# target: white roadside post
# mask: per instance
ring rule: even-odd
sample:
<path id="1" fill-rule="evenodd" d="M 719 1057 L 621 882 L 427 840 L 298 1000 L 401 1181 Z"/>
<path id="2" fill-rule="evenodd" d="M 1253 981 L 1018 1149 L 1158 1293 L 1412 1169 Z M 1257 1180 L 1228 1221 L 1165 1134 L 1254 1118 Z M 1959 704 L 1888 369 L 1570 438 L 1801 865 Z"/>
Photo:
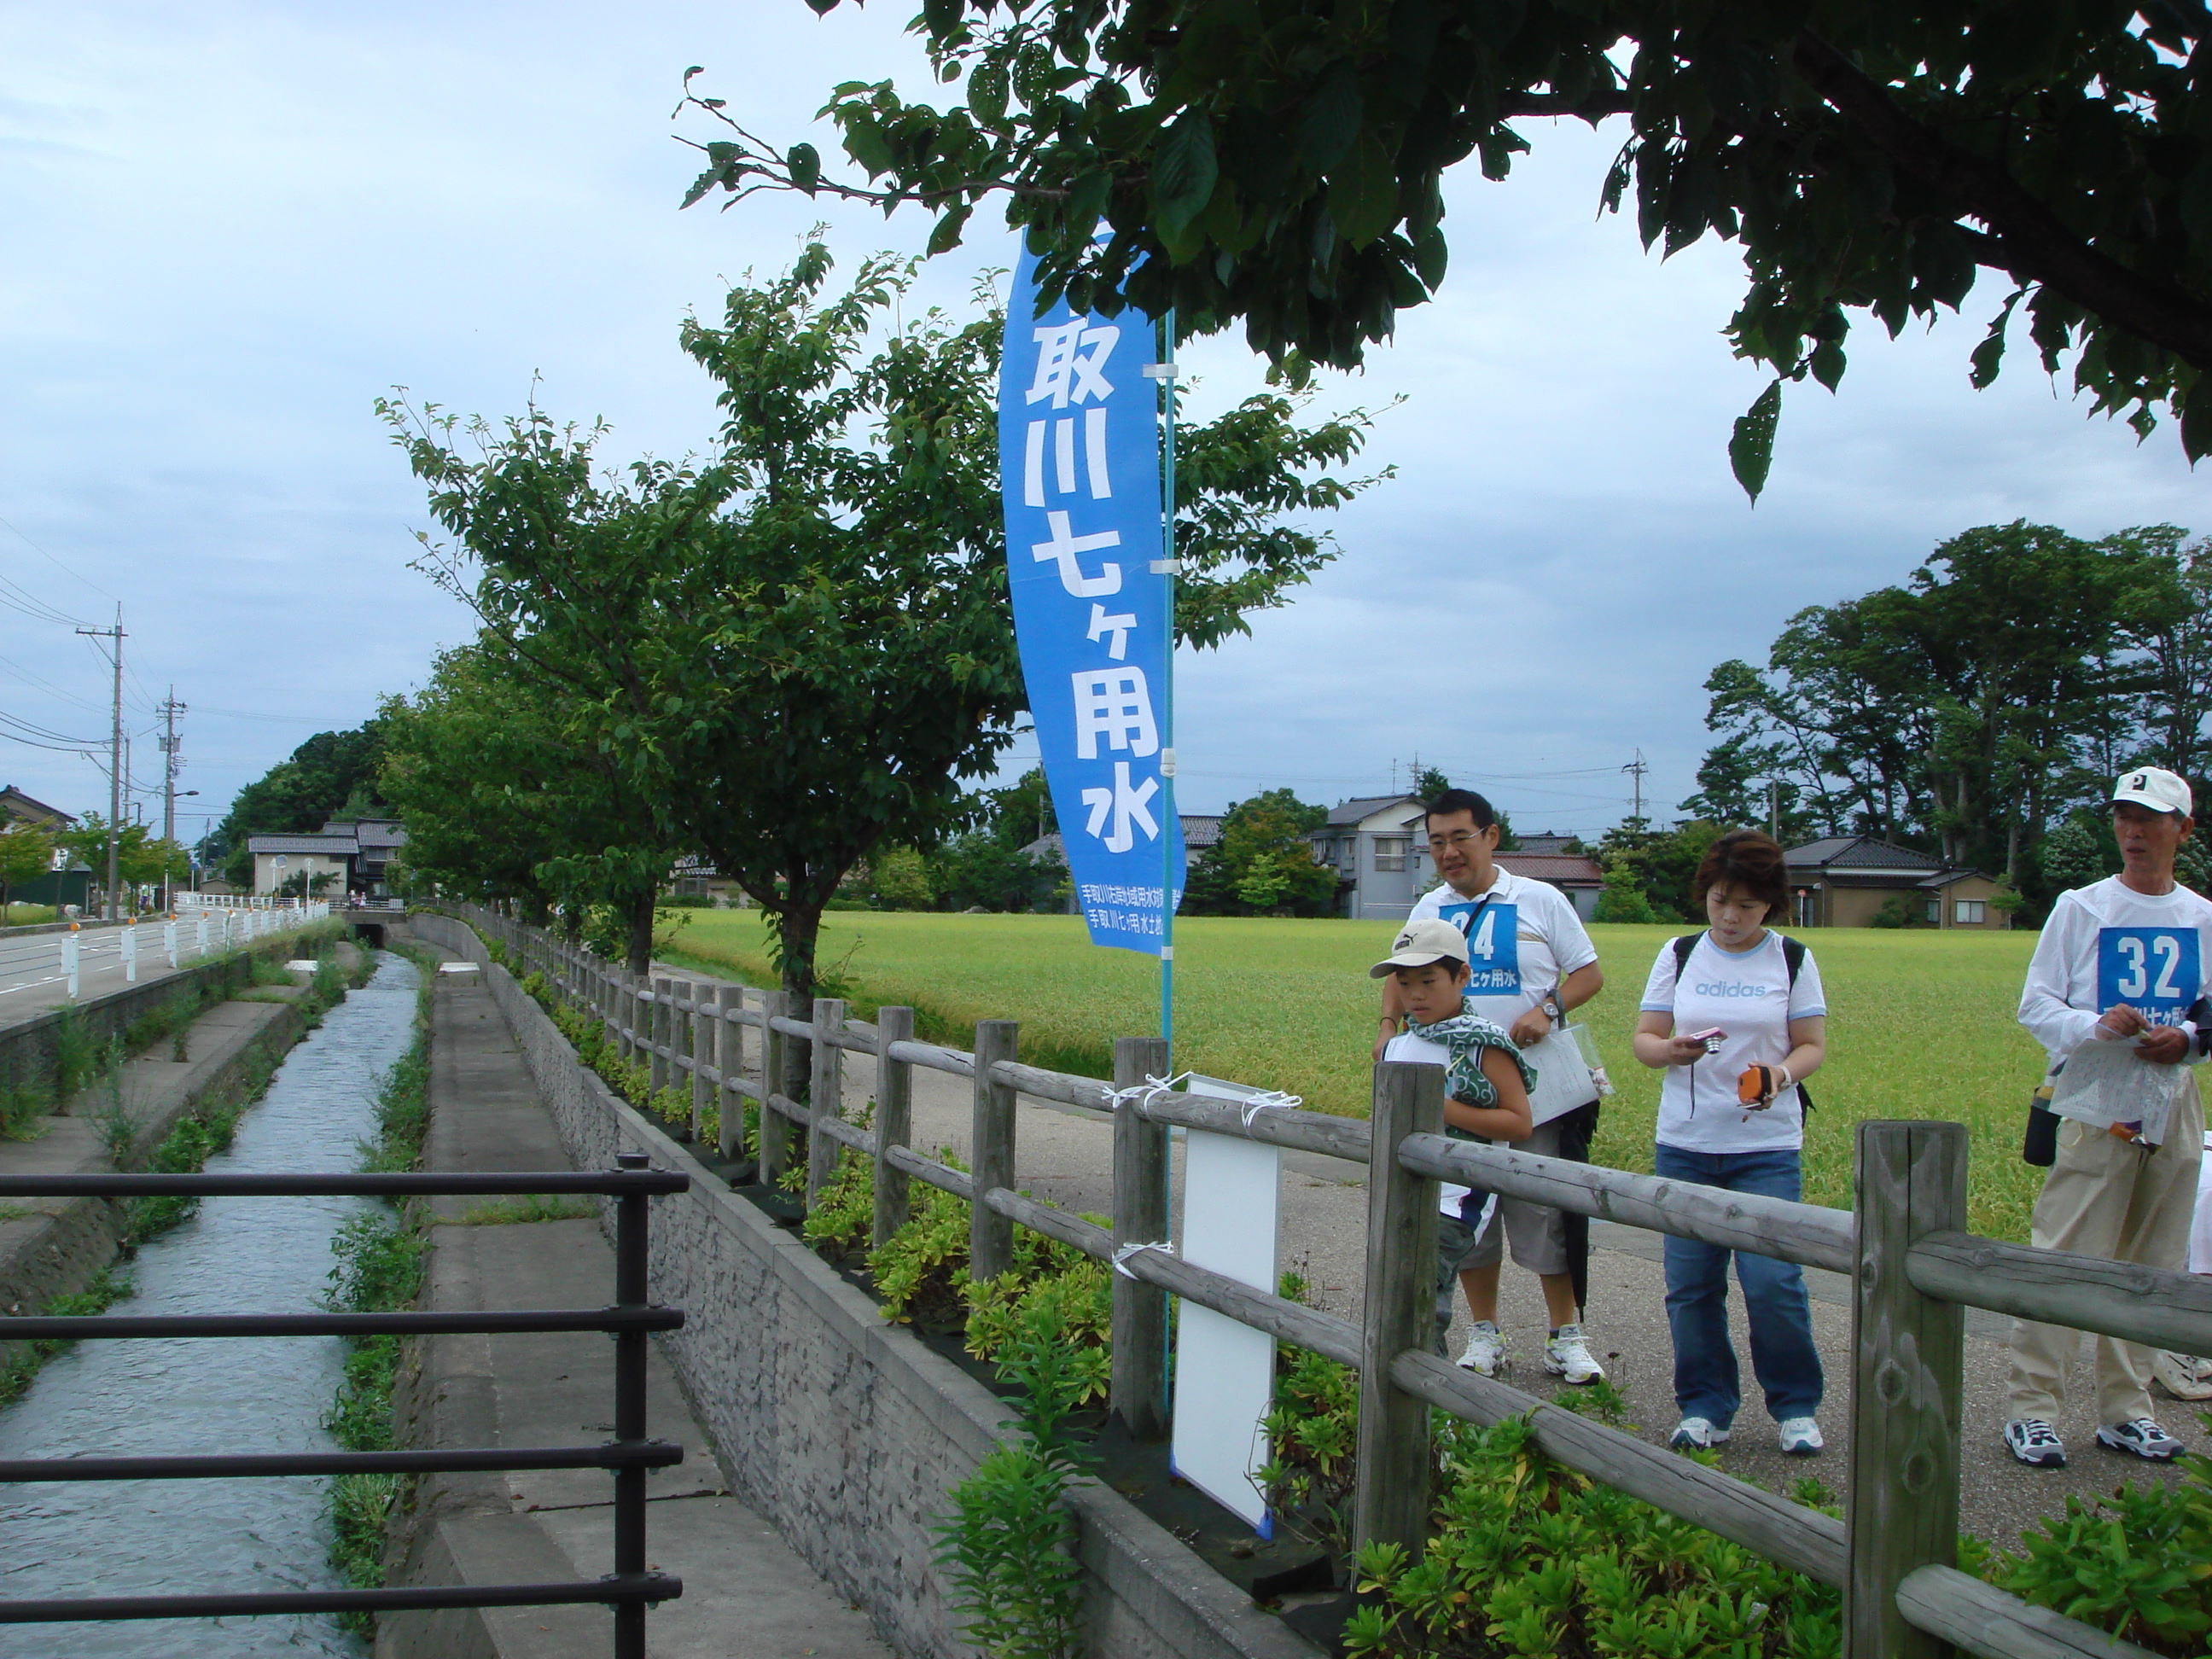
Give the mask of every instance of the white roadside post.
<path id="1" fill-rule="evenodd" d="M 163 943 L 169 966 L 173 970 L 179 966 L 178 945 L 179 940 L 177 921 L 172 914 L 165 921 L 163 927 Z"/>
<path id="2" fill-rule="evenodd" d="M 198 912 L 196 920 L 196 954 L 201 957 L 207 955 L 210 948 L 210 929 L 208 914 L 203 909 Z"/>
<path id="3" fill-rule="evenodd" d="M 120 944 L 121 959 L 127 982 L 135 983 L 137 978 L 137 922 L 135 917 L 125 920 L 122 929 Z"/>
<path id="4" fill-rule="evenodd" d="M 62 963 L 67 982 L 67 995 L 73 1000 L 78 997 L 80 980 L 80 926 L 73 922 L 62 940 Z"/>

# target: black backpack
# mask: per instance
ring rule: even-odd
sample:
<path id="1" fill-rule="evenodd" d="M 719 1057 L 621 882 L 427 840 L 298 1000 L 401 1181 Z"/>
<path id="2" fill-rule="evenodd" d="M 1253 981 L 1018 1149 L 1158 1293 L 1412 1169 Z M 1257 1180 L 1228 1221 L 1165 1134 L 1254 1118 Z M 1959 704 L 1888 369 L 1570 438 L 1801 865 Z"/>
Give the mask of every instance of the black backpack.
<path id="1" fill-rule="evenodd" d="M 1794 989 L 1808 951 L 1802 941 L 1790 935 L 1778 933 L 1782 944 L 1789 988 Z M 1678 983 L 1703 933 L 1679 936 L 1672 941 Z M 1796 1084 L 1802 1110 L 1810 1112 L 1815 1104 L 1804 1084 Z"/>

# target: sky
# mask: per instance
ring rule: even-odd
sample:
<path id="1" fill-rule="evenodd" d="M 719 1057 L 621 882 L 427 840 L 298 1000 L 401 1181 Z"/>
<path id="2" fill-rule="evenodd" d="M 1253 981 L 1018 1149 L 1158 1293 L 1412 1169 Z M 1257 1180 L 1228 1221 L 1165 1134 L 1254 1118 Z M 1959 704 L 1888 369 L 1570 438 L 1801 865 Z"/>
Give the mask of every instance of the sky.
<path id="1" fill-rule="evenodd" d="M 71 811 L 107 809 L 104 766 L 70 750 L 106 740 L 110 667 L 78 628 L 123 623 L 133 791 L 150 819 L 161 812 L 157 708 L 173 689 L 182 715 L 178 830 L 187 839 L 311 732 L 355 726 L 472 631 L 467 614 L 410 566 L 428 514 L 374 405 L 391 392 L 496 419 L 536 401 L 560 416 L 610 421 L 609 456 L 700 450 L 714 430 L 708 383 L 674 344 L 685 313 L 714 313 L 732 281 L 785 265 L 817 222 L 848 270 L 876 248 L 919 251 L 928 222 L 781 198 L 678 211 L 702 126 L 670 118 L 688 65 L 757 132 L 835 147 L 811 117 L 838 81 L 893 78 L 920 96 L 928 75 L 896 3 L 816 17 L 802 0 L 577 3 L 0 3 L 0 780 Z M 1727 434 L 1764 382 L 1720 337 L 1742 279 L 1732 250 L 1704 245 L 1662 263 L 1596 201 L 1619 134 L 1532 123 L 1534 151 L 1501 185 L 1462 167 L 1448 185 L 1451 269 L 1438 301 L 1408 313 L 1362 374 L 1328 379 L 1316 407 L 1378 410 L 1364 469 L 1395 471 L 1330 523 L 1341 556 L 1245 637 L 1178 663 L 1179 804 L 1203 812 L 1276 785 L 1324 804 L 1403 787 L 1416 760 L 1490 793 L 1521 829 L 1595 835 L 1629 812 L 1639 756 L 1646 812 L 1667 819 L 1710 744 L 1701 682 L 1725 658 L 1760 659 L 1790 614 L 1901 580 L 1940 541 L 1972 526 L 2026 518 L 2089 537 L 2156 521 L 2212 530 L 2203 490 L 2166 429 L 2140 445 L 2016 357 L 1993 391 L 1970 391 L 1965 361 L 1998 295 L 1984 284 L 1959 318 L 1892 342 L 1862 320 L 1840 394 L 1791 387 L 1768 489 L 1754 509 L 1729 475 Z M 1191 343 L 1181 354 L 1200 416 L 1257 388 L 1262 369 L 1232 335 Z M 929 265 L 915 301 L 960 306 L 978 271 L 1012 264 L 1012 238 L 977 215 L 966 247 Z"/>

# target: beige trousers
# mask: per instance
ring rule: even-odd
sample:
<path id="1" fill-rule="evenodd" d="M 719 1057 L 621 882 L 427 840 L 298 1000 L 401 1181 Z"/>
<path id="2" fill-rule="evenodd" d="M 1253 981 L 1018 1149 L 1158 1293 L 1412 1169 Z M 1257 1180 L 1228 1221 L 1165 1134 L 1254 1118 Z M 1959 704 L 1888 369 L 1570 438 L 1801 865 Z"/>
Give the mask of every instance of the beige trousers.
<path id="1" fill-rule="evenodd" d="M 2067 1120 L 2058 1127 L 2057 1155 L 2033 1214 L 2030 1242 L 2039 1247 L 2176 1270 L 2185 1268 L 2203 1152 L 2203 1109 L 2193 1077 L 2174 1107 L 2164 1145 L 2146 1152 L 2094 1127 Z M 2079 1333 L 2069 1328 L 2016 1319 L 2012 1339 L 2008 1417 L 2055 1419 L 2063 1397 L 2067 1372 L 2078 1349 Z M 2154 1415 L 2149 1396 L 2153 1350 L 2099 1334 L 2094 1345 L 2099 1422 L 2110 1425 Z"/>

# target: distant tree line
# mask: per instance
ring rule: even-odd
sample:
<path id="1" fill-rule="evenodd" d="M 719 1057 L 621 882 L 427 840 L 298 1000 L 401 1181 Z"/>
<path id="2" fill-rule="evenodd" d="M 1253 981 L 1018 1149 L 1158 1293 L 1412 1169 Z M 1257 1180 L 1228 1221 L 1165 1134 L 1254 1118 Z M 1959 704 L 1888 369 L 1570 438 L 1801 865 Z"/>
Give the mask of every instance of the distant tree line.
<path id="1" fill-rule="evenodd" d="M 1708 726 L 1723 735 L 1704 758 L 1683 825 L 1664 836 L 1633 822 L 1609 834 L 1601 850 L 1610 866 L 1629 866 L 1652 905 L 1675 908 L 1668 890 L 1687 852 L 1656 852 L 1687 836 L 1686 847 L 1735 823 L 1772 828 L 1786 845 L 1827 836 L 1868 835 L 2001 876 L 2035 915 L 2057 891 L 2118 867 L 2101 819 L 2110 778 L 2132 764 L 2165 765 L 2203 786 L 2212 756 L 2212 545 L 2173 526 L 2145 526 L 2090 541 L 2052 527 L 2017 522 L 1974 528 L 1943 542 L 1903 583 L 1793 615 L 1759 667 L 1741 658 L 1721 663 L 1708 678 Z"/>

